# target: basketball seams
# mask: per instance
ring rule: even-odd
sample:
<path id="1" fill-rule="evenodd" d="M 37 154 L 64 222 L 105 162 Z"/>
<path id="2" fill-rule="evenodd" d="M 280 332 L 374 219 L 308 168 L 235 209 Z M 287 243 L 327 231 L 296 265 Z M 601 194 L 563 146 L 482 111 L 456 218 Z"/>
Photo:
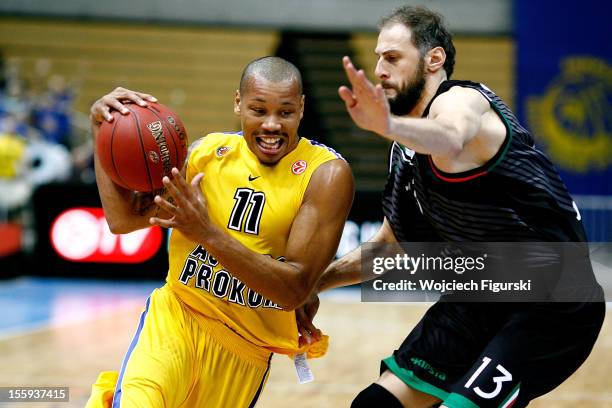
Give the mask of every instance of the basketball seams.
<path id="1" fill-rule="evenodd" d="M 146 192 L 161 188 L 162 184 L 161 177 L 167 175 L 172 167 L 180 168 L 184 162 L 178 162 L 186 155 L 183 134 L 186 138 L 184 126 L 175 113 L 163 105 L 146 107 L 130 104 L 125 106 L 133 117 L 112 110 L 114 121 L 104 122 L 101 127 L 96 142 L 99 149 L 98 156 L 103 169 L 116 184 L 130 190 Z M 182 151 L 172 151 L 178 149 Z"/>
<path id="2" fill-rule="evenodd" d="M 115 156 L 113 153 L 114 148 L 115 132 L 117 128 L 119 123 L 119 119 L 122 115 L 118 113 L 118 115 L 115 115 L 114 122 L 112 126 L 111 136 L 110 141 L 110 157 L 114 172 L 117 178 L 123 183 L 121 187 L 128 188 L 128 184 L 122 177 L 118 167 L 115 160 Z"/>
<path id="3" fill-rule="evenodd" d="M 131 110 L 128 104 L 126 107 L 134 117 L 136 127 L 138 134 L 138 138 L 142 153 L 149 182 L 149 187 L 148 191 L 152 191 L 154 187 L 153 184 L 152 178 L 149 167 L 149 164 L 145 148 L 142 134 L 140 126 L 140 121 L 137 113 L 132 108 Z"/>

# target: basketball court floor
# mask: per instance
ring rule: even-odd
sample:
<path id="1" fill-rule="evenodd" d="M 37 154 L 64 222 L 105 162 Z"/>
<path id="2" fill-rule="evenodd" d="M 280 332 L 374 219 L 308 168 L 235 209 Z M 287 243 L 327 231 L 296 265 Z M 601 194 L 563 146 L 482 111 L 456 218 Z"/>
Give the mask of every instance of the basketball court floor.
<path id="1" fill-rule="evenodd" d="M 0 282 L 0 386 L 65 386 L 70 388 L 70 403 L 0 403 L 0 407 L 82 407 L 99 372 L 105 370 L 118 370 L 136 327 L 143 304 L 150 291 L 162 282 L 124 283 L 103 281 L 27 278 Z M 315 382 L 299 385 L 291 359 L 281 355 L 274 356 L 270 379 L 257 407 L 274 408 L 348 407 L 352 399 L 359 391 L 377 378 L 380 361 L 394 350 L 428 307 L 425 303 L 361 303 L 359 290 L 340 289 L 323 295 L 316 323 L 331 337 L 328 355 L 322 359 L 309 361 L 315 376 Z M 556 390 L 529 405 L 537 408 L 612 407 L 612 317 L 612 304 L 609 303 L 606 321 L 592 354 L 578 372 Z"/>

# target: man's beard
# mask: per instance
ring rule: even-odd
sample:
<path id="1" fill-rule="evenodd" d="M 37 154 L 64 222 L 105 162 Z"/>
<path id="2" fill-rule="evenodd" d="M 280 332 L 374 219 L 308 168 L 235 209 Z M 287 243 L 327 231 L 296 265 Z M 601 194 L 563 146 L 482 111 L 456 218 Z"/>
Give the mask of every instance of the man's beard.
<path id="1" fill-rule="evenodd" d="M 425 86 L 424 63 L 424 59 L 421 58 L 414 76 L 410 81 L 401 88 L 393 87 L 396 91 L 396 96 L 388 99 L 391 113 L 397 116 L 403 116 L 411 112 L 421 98 Z"/>

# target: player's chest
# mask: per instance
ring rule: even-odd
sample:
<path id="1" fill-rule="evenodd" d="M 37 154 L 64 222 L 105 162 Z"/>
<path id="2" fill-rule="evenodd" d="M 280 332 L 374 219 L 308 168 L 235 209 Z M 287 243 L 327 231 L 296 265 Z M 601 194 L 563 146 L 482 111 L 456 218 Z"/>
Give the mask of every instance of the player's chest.
<path id="1" fill-rule="evenodd" d="M 205 171 L 204 181 L 201 186 L 206 198 L 211 218 L 220 226 L 225 226 L 229 231 L 263 238 L 279 234 L 283 235 L 287 234 L 299 209 L 301 200 L 300 195 L 300 179 L 288 179 L 276 173 L 258 171 L 257 167 L 252 167 L 241 165 L 220 167 L 214 171 Z"/>

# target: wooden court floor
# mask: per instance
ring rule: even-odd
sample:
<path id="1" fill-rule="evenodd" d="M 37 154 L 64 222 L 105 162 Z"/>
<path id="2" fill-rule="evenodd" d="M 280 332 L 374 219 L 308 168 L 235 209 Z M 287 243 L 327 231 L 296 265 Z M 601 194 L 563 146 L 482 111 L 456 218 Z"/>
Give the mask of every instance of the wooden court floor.
<path id="1" fill-rule="evenodd" d="M 315 377 L 315 382 L 303 385 L 299 384 L 291 361 L 286 356 L 274 356 L 270 379 L 257 407 L 274 408 L 348 407 L 353 397 L 377 377 L 379 362 L 396 348 L 426 309 L 424 304 L 363 304 L 357 301 L 324 298 L 316 321 L 331 337 L 329 353 L 324 359 L 310 361 Z M 15 385 L 26 386 L 49 385 L 70 387 L 70 403 L 0 404 L 1 407 L 82 407 L 88 395 L 90 385 L 102 369 L 118 369 L 138 322 L 140 307 L 130 306 L 114 313 L 92 320 L 39 330 L 0 340 L 0 385 Z M 571 378 L 554 391 L 533 402 L 529 407 L 546 408 L 587 407 L 612 408 L 612 320 L 608 306 L 608 315 L 597 343 L 589 359 Z"/>

